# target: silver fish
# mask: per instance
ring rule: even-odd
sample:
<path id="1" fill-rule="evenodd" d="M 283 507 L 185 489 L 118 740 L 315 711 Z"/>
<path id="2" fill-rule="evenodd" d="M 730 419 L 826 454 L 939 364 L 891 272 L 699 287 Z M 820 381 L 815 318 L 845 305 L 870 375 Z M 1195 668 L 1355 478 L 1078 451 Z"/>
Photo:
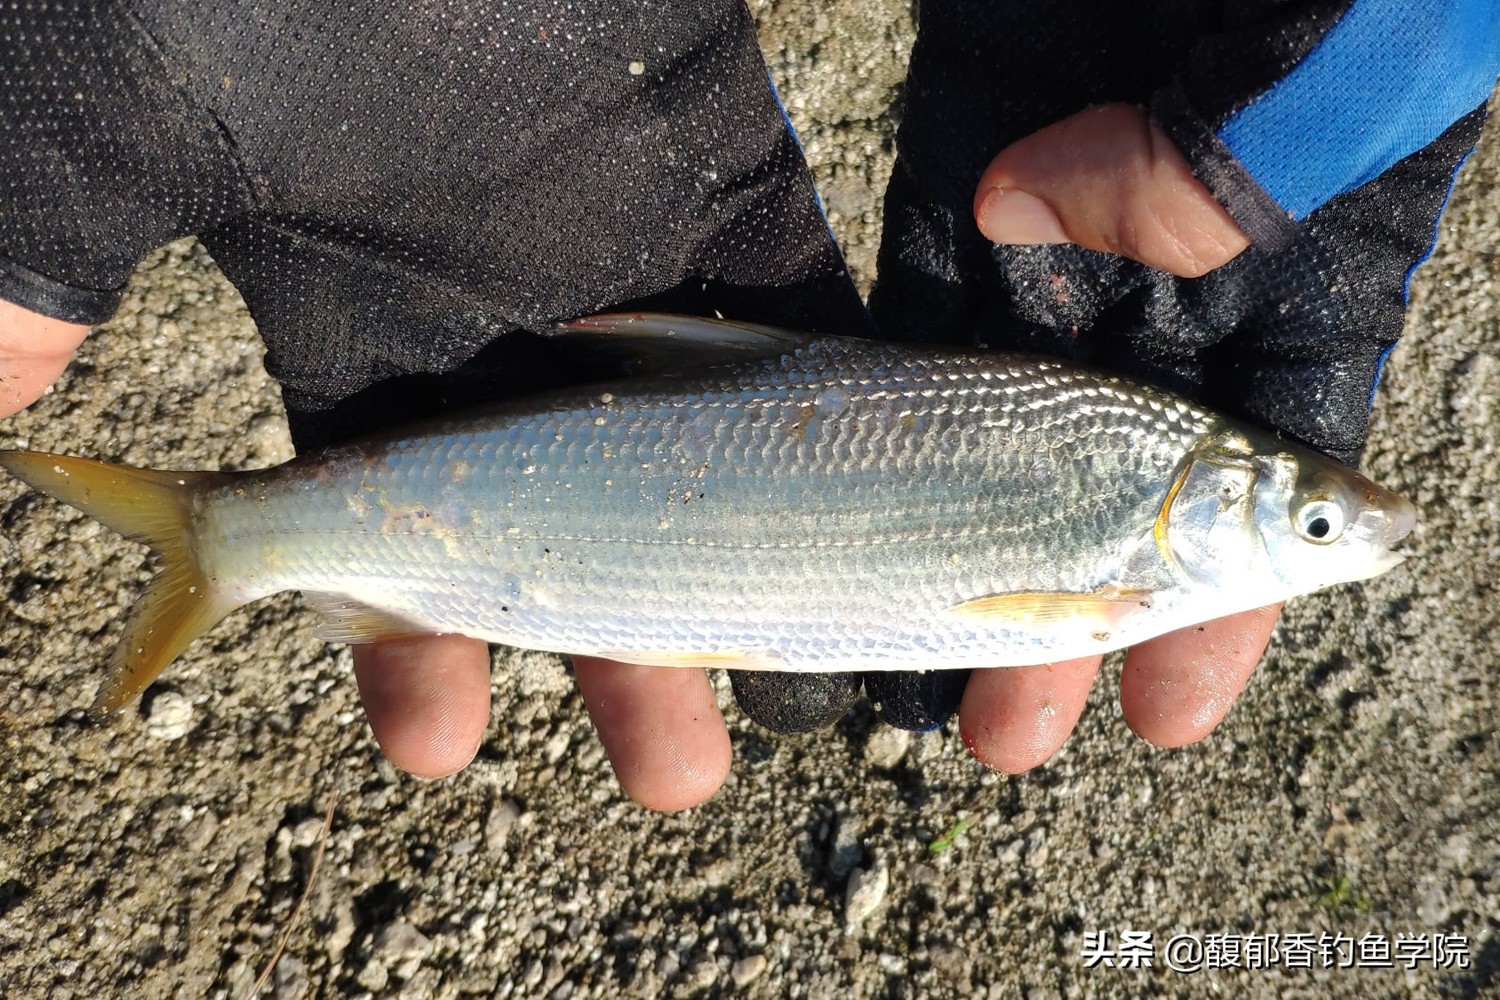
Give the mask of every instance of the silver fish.
<path id="1" fill-rule="evenodd" d="M 352 643 L 409 633 L 460 633 L 507 645 L 657 664 L 819 671 L 1016 666 L 1113 650 L 1183 626 L 1387 571 L 1402 559 L 1390 549 L 1414 527 L 1414 507 L 1354 471 L 1157 389 L 1055 360 L 979 351 L 942 351 L 660 315 L 599 317 L 571 324 L 571 335 L 643 349 L 657 370 L 603 386 L 527 399 L 249 473 L 160 472 L 30 452 L 0 452 L 0 468 L 155 549 L 165 564 L 131 617 L 95 709 L 112 711 L 136 694 L 193 640 L 236 607 L 284 590 L 299 590 L 328 617 L 324 638 Z"/>

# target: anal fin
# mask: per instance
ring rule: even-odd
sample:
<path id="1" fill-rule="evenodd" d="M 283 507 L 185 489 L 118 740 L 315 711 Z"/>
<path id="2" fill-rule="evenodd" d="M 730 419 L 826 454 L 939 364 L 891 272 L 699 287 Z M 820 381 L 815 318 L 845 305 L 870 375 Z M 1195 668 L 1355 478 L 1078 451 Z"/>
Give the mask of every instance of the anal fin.
<path id="1" fill-rule="evenodd" d="M 315 592 L 302 592 L 310 605 L 324 616 L 326 620 L 314 631 L 317 637 L 327 642 L 361 644 L 392 638 L 431 633 L 431 629 L 413 623 L 383 610 L 371 607 L 341 595 Z"/>

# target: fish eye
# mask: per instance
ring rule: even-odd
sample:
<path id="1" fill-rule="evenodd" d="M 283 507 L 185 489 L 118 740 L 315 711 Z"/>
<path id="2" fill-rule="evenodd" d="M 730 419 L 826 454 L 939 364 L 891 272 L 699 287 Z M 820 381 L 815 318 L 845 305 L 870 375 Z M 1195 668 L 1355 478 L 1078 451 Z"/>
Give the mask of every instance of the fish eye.
<path id="1" fill-rule="evenodd" d="M 1341 536 L 1346 525 L 1346 518 L 1343 509 L 1337 502 L 1326 498 L 1316 498 L 1303 503 L 1294 513 L 1294 520 L 1298 533 L 1307 540 L 1317 544 L 1329 544 Z"/>

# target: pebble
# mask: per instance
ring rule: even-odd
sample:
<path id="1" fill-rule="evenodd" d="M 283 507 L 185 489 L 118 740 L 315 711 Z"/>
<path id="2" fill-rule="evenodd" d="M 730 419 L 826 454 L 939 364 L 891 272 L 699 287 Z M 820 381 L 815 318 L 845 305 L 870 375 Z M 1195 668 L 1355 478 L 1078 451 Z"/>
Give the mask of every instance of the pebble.
<path id="1" fill-rule="evenodd" d="M 911 753 L 914 763 L 921 765 L 935 761 L 943 755 L 945 747 L 945 737 L 941 731 L 932 731 L 914 734 Z"/>
<path id="2" fill-rule="evenodd" d="M 702 991 L 707 990 L 714 985 L 718 978 L 720 970 L 716 961 L 712 958 L 706 956 L 697 960 L 689 970 L 685 986 L 690 991 Z"/>
<path id="3" fill-rule="evenodd" d="M 882 906 L 889 884 L 889 870 L 885 862 L 878 862 L 872 869 L 855 868 L 850 871 L 845 894 L 845 928 L 847 933 L 853 933 Z"/>
<path id="4" fill-rule="evenodd" d="M 385 965 L 378 960 L 372 959 L 362 968 L 356 976 L 356 981 L 358 985 L 373 993 L 381 993 L 388 983 L 389 973 Z"/>
<path id="5" fill-rule="evenodd" d="M 218 829 L 219 823 L 217 816 L 211 811 L 205 811 L 198 814 L 186 827 L 184 833 L 184 843 L 192 852 L 200 851 L 206 848 L 213 840 Z"/>
<path id="6" fill-rule="evenodd" d="M 166 691 L 155 696 L 151 701 L 145 727 L 147 735 L 155 739 L 167 741 L 180 739 L 194 728 L 194 713 L 192 703 L 184 696 L 176 692 Z"/>
<path id="7" fill-rule="evenodd" d="M 843 878 L 863 860 L 863 851 L 860 845 L 860 830 L 861 822 L 858 816 L 853 814 L 845 814 L 838 818 L 828 856 L 827 863 L 831 875 L 835 878 Z"/>
<path id="8" fill-rule="evenodd" d="M 701 872 L 704 884 L 711 888 L 718 888 L 735 884 L 739 880 L 741 870 L 739 861 L 725 858 L 717 860 L 707 865 Z"/>
<path id="9" fill-rule="evenodd" d="M 544 747 L 544 754 L 546 761 L 550 764 L 556 764 L 567 752 L 571 742 L 572 734 L 568 729 L 564 728 L 553 734 L 547 741 Z"/>
<path id="10" fill-rule="evenodd" d="M 430 939 L 409 923 L 399 920 L 386 925 L 376 934 L 372 947 L 372 959 L 377 960 L 388 966 L 396 966 L 396 972 L 403 979 L 410 978 L 433 951 L 433 945 Z"/>
<path id="11" fill-rule="evenodd" d="M 743 988 L 760 976 L 765 970 L 768 964 L 767 960 L 764 955 L 754 954 L 740 959 L 733 964 L 731 971 L 731 978 L 736 987 Z"/>
<path id="12" fill-rule="evenodd" d="M 352 940 L 357 927 L 355 920 L 353 903 L 345 899 L 333 909 L 332 918 L 333 925 L 324 938 L 324 947 L 332 962 L 339 963 Z"/>
<path id="13" fill-rule="evenodd" d="M 274 996 L 279 1000 L 298 1000 L 308 994 L 310 985 L 304 963 L 293 955 L 282 955 L 276 966 L 274 973 Z"/>
<path id="14" fill-rule="evenodd" d="M 887 769 L 897 766 L 905 756 L 911 744 L 912 735 L 909 731 L 882 724 L 877 726 L 867 739 L 864 750 L 864 756 L 866 763 L 873 767 Z"/>
<path id="15" fill-rule="evenodd" d="M 290 830 L 290 842 L 292 846 L 303 848 L 314 846 L 322 837 L 325 820 L 322 816 L 305 818 Z"/>
<path id="16" fill-rule="evenodd" d="M 503 798 L 491 806 L 485 822 L 484 837 L 487 849 L 493 853 L 503 852 L 511 830 L 523 814 L 519 803 L 509 798 Z"/>

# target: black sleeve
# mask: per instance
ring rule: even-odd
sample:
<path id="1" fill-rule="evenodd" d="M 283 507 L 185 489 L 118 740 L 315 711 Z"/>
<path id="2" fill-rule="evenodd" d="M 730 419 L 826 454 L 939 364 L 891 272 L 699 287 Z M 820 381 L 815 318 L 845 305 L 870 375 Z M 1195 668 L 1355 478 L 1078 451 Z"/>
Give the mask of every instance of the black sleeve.
<path id="1" fill-rule="evenodd" d="M 748 13 L 738 0 L 659 6 L 588 0 L 560 6 L 548 0 L 324 3 L 313 0 L 243 0 L 234 4 L 121 0 L 86 2 L 5 7 L 0 55 L 18 69 L 0 80 L 0 112 L 15 139 L 0 149 L 0 253 L 5 265 L 0 294 L 38 311 L 85 322 L 106 318 L 130 269 L 147 250 L 181 234 L 197 235 L 244 297 L 267 348 L 266 367 L 281 382 L 295 441 L 303 449 L 451 407 L 596 376 L 519 333 L 562 319 L 631 303 L 830 331 L 866 330 L 869 323 L 820 211 L 802 156 L 768 80 Z"/>
<path id="2" fill-rule="evenodd" d="M 248 193 L 227 138 L 211 115 L 188 105 L 152 42 L 123 3 L 56 2 L 7 4 L 0 11 L 0 137 L 0 297 L 37 312 L 73 322 L 95 323 L 111 316 L 130 271 L 146 252 L 180 235 L 195 232 L 248 205 Z"/>

